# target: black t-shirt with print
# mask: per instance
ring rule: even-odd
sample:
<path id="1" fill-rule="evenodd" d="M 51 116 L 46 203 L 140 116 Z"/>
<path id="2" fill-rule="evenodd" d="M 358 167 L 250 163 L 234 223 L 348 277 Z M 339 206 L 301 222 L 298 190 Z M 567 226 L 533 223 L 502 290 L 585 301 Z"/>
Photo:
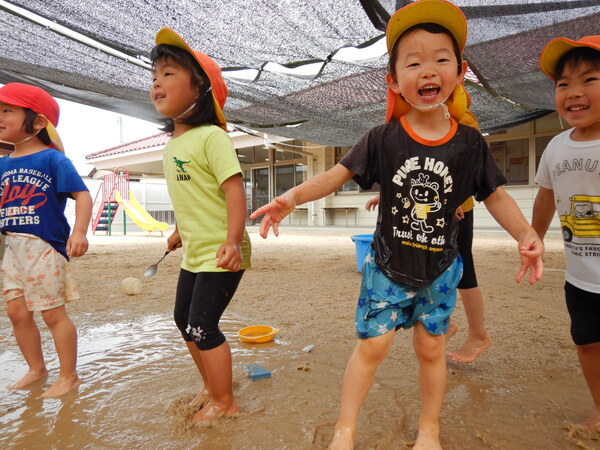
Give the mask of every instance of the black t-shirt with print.
<path id="1" fill-rule="evenodd" d="M 373 243 L 375 251 L 375 261 L 384 274 L 396 282 L 414 287 L 427 287 L 446 270 L 458 254 L 455 209 L 473 194 L 478 201 L 484 200 L 506 181 L 496 164 L 485 140 L 476 129 L 452 121 L 452 129 L 445 138 L 435 142 L 423 140 L 414 134 L 403 118 L 369 130 L 339 163 L 357 175 L 353 179 L 364 189 L 370 189 L 375 182 L 381 184 L 379 211 Z"/>

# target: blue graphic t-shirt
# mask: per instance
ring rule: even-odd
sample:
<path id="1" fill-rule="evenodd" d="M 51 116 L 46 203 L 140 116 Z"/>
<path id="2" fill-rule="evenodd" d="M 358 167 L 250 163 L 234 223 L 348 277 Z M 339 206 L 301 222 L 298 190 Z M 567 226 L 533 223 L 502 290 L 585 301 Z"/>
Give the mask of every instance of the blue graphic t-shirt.
<path id="1" fill-rule="evenodd" d="M 0 158 L 0 230 L 3 234 L 8 231 L 35 235 L 47 242 L 68 259 L 66 252 L 66 242 L 70 234 L 70 227 L 64 214 L 66 203 L 71 193 L 88 190 L 72 163 L 64 154 L 54 149 L 50 148 L 33 154 L 19 157 L 7 156 Z"/>

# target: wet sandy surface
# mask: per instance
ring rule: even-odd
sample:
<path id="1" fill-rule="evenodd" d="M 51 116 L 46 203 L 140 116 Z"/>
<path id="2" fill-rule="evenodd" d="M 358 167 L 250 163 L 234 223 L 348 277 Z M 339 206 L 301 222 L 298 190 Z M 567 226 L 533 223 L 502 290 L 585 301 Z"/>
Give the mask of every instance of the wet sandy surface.
<path id="1" fill-rule="evenodd" d="M 77 391 L 59 399 L 35 399 L 56 377 L 59 368 L 49 332 L 41 325 L 50 376 L 25 391 L 9 391 L 3 387 L 20 378 L 26 369 L 4 311 L 0 318 L 0 448 L 131 448 L 290 449 L 325 448 L 331 437 L 337 415 L 343 370 L 355 343 L 353 316 L 361 276 L 356 270 L 354 245 L 348 236 L 366 232 L 283 229 L 280 238 L 263 240 L 252 230 L 253 268 L 247 272 L 221 324 L 233 350 L 235 391 L 241 408 L 237 417 L 216 422 L 210 427 L 190 427 L 186 403 L 200 388 L 199 378 L 171 317 L 180 254 L 169 254 L 153 279 L 143 279 L 143 271 L 163 254 L 166 237 L 94 237 L 88 254 L 73 263 L 83 298 L 67 307 L 79 333 L 79 371 L 83 382 Z M 547 241 L 545 278 L 536 286 L 516 286 L 517 263 L 516 246 L 511 239 L 484 238 L 475 240 L 475 254 L 480 284 L 484 292 L 488 327 L 494 344 L 475 364 L 463 365 L 448 360 L 449 381 L 442 421 L 442 442 L 445 449 L 553 449 L 600 448 L 598 436 L 584 436 L 573 426 L 588 417 L 591 403 L 568 331 L 568 318 L 563 297 L 563 258 L 561 241 Z M 361 415 L 357 449 L 404 448 L 414 441 L 419 408 L 417 366 L 412 349 L 410 332 L 399 332 L 388 358 L 382 363 Z M 253 324 L 266 324 L 282 329 L 273 343 L 249 344 L 237 340 L 237 329 Z M 142 294 L 128 297 L 120 290 L 122 278 L 137 277 L 144 282 Z M 461 328 L 449 345 L 450 351 L 459 347 L 466 334 L 466 321 L 460 303 L 453 316 Z M 250 381 L 242 367 L 255 362 L 272 371 L 272 378 Z M 315 346 L 310 354 L 301 350 L 310 344 Z"/>

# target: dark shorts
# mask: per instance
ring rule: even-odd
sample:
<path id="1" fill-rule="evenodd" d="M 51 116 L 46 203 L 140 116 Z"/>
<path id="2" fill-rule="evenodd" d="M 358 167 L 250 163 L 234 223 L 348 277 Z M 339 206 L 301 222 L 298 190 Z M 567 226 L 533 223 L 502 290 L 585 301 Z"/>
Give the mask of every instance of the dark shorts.
<path id="1" fill-rule="evenodd" d="M 571 318 L 571 334 L 573 341 L 576 345 L 583 345 L 600 342 L 600 294 L 586 291 L 576 287 L 566 281 L 565 286 L 565 295 L 567 307 Z"/>
<path id="2" fill-rule="evenodd" d="M 219 322 L 222 315 L 232 298 L 245 271 L 233 272 L 204 272 L 194 273 L 181 269 L 177 289 L 174 313 L 174 319 L 185 341 L 194 342 L 199 350 L 208 350 L 218 347 L 227 340 L 219 328 Z"/>
<path id="3" fill-rule="evenodd" d="M 458 222 L 459 226 L 457 241 L 458 245 L 458 249 L 463 261 L 463 275 L 458 285 L 458 289 L 468 289 L 477 287 L 478 285 L 472 252 L 473 230 L 473 210 L 464 213 L 464 218 Z"/>

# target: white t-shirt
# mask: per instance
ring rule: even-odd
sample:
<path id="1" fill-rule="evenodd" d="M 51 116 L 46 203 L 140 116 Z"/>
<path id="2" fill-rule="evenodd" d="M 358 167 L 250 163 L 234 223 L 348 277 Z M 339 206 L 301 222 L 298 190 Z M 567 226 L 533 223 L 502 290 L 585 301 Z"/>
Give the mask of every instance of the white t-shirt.
<path id="1" fill-rule="evenodd" d="M 553 191 L 555 205 L 561 224 L 565 248 L 567 268 L 566 280 L 573 285 L 588 292 L 600 293 L 600 140 L 580 142 L 571 139 L 572 130 L 568 130 L 553 138 L 542 155 L 535 181 L 541 186 Z"/>

